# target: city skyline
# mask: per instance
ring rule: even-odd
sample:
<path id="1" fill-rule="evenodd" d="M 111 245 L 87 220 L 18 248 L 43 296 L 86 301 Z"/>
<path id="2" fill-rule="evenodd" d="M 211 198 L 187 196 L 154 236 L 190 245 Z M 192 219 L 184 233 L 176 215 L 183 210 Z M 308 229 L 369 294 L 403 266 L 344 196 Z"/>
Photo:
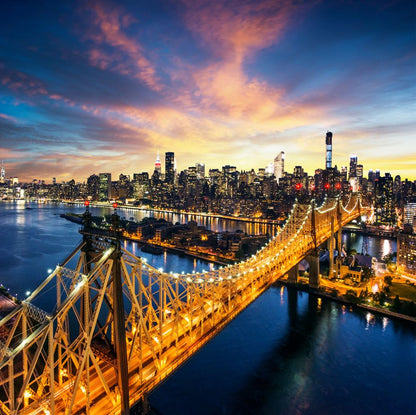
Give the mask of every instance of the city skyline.
<path id="1" fill-rule="evenodd" d="M 0 31 L 3 41 L 0 62 L 0 158 L 5 160 L 6 170 L 23 182 L 35 179 L 82 180 L 94 173 L 110 171 L 115 175 L 154 170 L 155 153 L 174 152 L 179 171 L 201 162 L 209 169 L 231 164 L 242 170 L 267 166 L 282 150 L 285 154 L 285 170 L 291 172 L 296 165 L 302 165 L 311 175 L 317 167 L 325 169 L 325 131 L 333 131 L 332 166 L 348 166 L 350 153 L 356 154 L 365 171 L 377 169 L 412 180 L 416 179 L 415 100 L 414 4 L 410 2 L 320 2 L 305 4 L 269 1 L 157 2 L 150 4 L 133 2 L 79 2 L 64 5 L 46 1 L 42 5 L 5 1 Z"/>
<path id="2" fill-rule="evenodd" d="M 190 169 L 198 169 L 201 165 L 206 174 L 197 178 L 208 177 L 210 170 L 215 170 L 220 171 L 227 167 L 231 166 L 241 173 L 246 173 L 254 171 L 257 175 L 262 169 L 267 176 L 273 175 L 277 181 L 285 175 L 290 176 L 297 173 L 300 168 L 307 176 L 311 177 L 318 172 L 326 171 L 326 167 L 319 166 L 308 172 L 303 165 L 299 164 L 288 170 L 284 167 L 285 163 L 285 159 L 284 152 L 280 152 L 267 166 L 253 166 L 246 169 L 241 169 L 237 166 L 229 164 L 213 166 L 207 169 L 205 163 L 196 162 L 182 169 L 173 169 L 175 176 Z M 110 170 L 106 172 L 100 171 L 91 171 L 87 177 L 76 178 L 77 183 L 85 182 L 91 176 L 102 174 L 108 174 L 113 175 L 113 180 L 118 180 L 118 177 L 126 176 L 132 180 L 133 176 L 142 173 L 146 173 L 151 177 L 156 171 L 162 180 L 166 180 L 166 154 L 173 155 L 175 167 L 176 165 L 176 156 L 174 152 L 166 152 L 162 160 L 165 162 L 162 167 L 160 156 L 158 150 L 156 159 L 151 168 L 147 171 L 123 172 L 116 174 Z M 351 171 L 351 164 L 353 159 L 356 165 L 362 167 L 360 177 L 368 178 L 376 173 L 380 176 L 389 175 L 393 177 L 399 176 L 403 180 L 413 180 L 403 176 L 398 175 L 394 176 L 390 172 L 377 168 L 367 168 L 362 165 L 362 160 L 358 161 L 358 156 L 355 154 L 351 154 L 344 164 L 331 167 L 341 173 L 342 170 Z M 1 162 L 1 183 L 8 181 L 18 183 L 27 183 L 35 181 L 50 183 L 56 183 L 60 181 L 55 177 L 34 177 L 28 180 L 22 180 L 18 177 L 13 175 L 7 174 L 5 166 L 6 164 L 3 159 Z M 68 181 L 76 179 L 74 177 L 70 177 Z M 355 170 L 353 175 L 356 176 Z M 66 183 L 63 179 L 62 183 Z"/>

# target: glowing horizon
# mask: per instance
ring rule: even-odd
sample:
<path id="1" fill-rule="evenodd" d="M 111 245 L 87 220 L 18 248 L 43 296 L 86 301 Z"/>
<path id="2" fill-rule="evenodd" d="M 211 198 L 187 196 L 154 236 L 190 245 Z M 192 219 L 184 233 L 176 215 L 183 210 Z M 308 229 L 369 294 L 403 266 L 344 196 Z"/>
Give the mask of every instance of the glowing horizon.
<path id="1" fill-rule="evenodd" d="M 149 4 L 126 0 L 122 2 L 100 1 L 78 2 L 68 6 L 49 1 L 42 10 L 34 4 L 20 5 L 13 1 L 6 1 L 0 29 L 3 41 L 0 62 L 0 157 L 5 163 L 7 177 L 16 176 L 22 183 L 36 179 L 66 181 L 73 179 L 83 181 L 92 174 L 110 172 L 114 175 L 153 172 L 156 155 L 159 149 L 163 168 L 165 152 L 174 151 L 179 171 L 199 163 L 205 163 L 206 169 L 232 165 L 241 170 L 265 168 L 281 150 L 285 152 L 285 170 L 291 173 L 295 165 L 301 165 L 311 176 L 317 168 L 325 168 L 325 135 L 328 130 L 333 132 L 332 166 L 348 166 L 350 153 L 358 154 L 358 164 L 363 164 L 365 177 L 369 169 L 416 180 L 416 73 L 415 33 L 413 29 L 415 10 L 411 1 L 382 4 L 370 1 L 353 3 L 280 1 L 270 0 L 156 1 Z"/>

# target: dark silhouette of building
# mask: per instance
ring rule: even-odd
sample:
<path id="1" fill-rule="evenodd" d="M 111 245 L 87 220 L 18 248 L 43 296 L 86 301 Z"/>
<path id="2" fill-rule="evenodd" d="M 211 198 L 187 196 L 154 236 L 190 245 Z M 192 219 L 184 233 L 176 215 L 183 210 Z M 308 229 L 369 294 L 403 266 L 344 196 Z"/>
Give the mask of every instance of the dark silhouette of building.
<path id="1" fill-rule="evenodd" d="M 174 152 L 166 152 L 165 155 L 165 182 L 168 184 L 174 184 L 175 166 L 175 161 Z"/>

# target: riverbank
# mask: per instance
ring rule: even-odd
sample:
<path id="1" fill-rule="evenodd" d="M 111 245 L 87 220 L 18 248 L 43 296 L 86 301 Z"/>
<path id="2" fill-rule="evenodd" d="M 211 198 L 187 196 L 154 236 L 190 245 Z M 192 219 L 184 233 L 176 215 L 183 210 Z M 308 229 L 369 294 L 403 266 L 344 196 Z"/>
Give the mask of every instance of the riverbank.
<path id="1" fill-rule="evenodd" d="M 187 211 L 181 210 L 167 209 L 144 207 L 136 206 L 125 204 L 118 204 L 117 209 L 122 209 L 135 211 L 154 212 L 158 213 L 182 215 L 205 218 L 221 219 L 247 223 L 268 225 L 281 227 L 287 219 L 267 219 L 231 216 L 212 213 Z M 90 202 L 89 206 L 92 207 L 113 209 L 113 203 L 94 202 Z M 61 203 L 69 205 L 82 206 L 84 205 L 84 201 L 66 201 L 52 202 L 49 203 Z"/>
<path id="2" fill-rule="evenodd" d="M 179 255 L 184 255 L 198 259 L 206 261 L 211 262 L 217 265 L 224 266 L 230 265 L 234 263 L 234 261 L 221 258 L 212 254 L 207 254 L 205 255 L 201 253 L 164 244 L 159 244 L 155 242 L 149 242 L 145 240 L 131 236 L 123 235 L 123 239 L 133 242 L 135 242 L 142 246 L 147 246 L 151 247 L 155 246 L 172 253 Z"/>
<path id="3" fill-rule="evenodd" d="M 123 239 L 133 242 L 135 242 L 142 246 L 148 248 L 147 252 L 154 254 L 162 254 L 163 250 L 174 253 L 174 254 L 185 255 L 198 259 L 214 263 L 215 265 L 225 266 L 233 264 L 235 261 L 231 259 L 225 258 L 214 253 L 205 253 L 173 246 L 169 244 L 152 241 L 150 242 L 146 239 L 137 237 L 133 234 L 130 234 L 124 230 L 123 235 Z M 82 214 L 67 213 L 65 214 L 60 214 L 60 217 L 76 224 L 82 224 Z"/>
<path id="4" fill-rule="evenodd" d="M 367 304 L 350 301 L 344 297 L 334 296 L 326 292 L 319 289 L 312 288 L 305 284 L 301 283 L 292 283 L 285 280 L 278 280 L 277 282 L 289 287 L 292 287 L 304 292 L 315 295 L 321 298 L 323 298 L 340 303 L 341 304 L 355 308 L 366 310 L 371 312 L 390 317 L 396 319 L 416 324 L 416 318 L 414 317 L 399 313 L 394 312 L 384 308 L 375 307 Z"/>
<path id="5" fill-rule="evenodd" d="M 360 234 L 366 236 L 372 236 L 385 238 L 390 239 L 397 239 L 398 234 L 398 230 L 394 229 L 386 229 L 381 227 L 375 226 L 370 225 L 362 226 L 352 224 L 348 224 L 343 227 L 342 231 L 347 232 Z"/>

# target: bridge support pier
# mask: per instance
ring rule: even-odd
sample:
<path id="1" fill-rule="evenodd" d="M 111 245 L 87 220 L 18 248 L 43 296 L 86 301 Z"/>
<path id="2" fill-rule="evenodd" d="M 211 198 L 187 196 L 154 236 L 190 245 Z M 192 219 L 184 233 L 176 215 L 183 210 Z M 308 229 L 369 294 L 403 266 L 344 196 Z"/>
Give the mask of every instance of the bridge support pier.
<path id="1" fill-rule="evenodd" d="M 309 286 L 312 288 L 318 288 L 320 284 L 320 279 L 319 258 L 319 254 L 316 252 L 314 252 L 309 255 L 305 258 L 308 262 L 310 267 L 309 270 Z"/>
<path id="2" fill-rule="evenodd" d="M 340 273 L 341 254 L 342 250 L 342 228 L 340 228 L 337 233 L 336 235 L 337 237 L 337 250 L 338 254 L 337 259 L 336 273 L 336 277 L 338 277 L 339 279 Z"/>
<path id="3" fill-rule="evenodd" d="M 299 264 L 297 264 L 291 268 L 288 273 L 288 282 L 292 283 L 294 284 L 298 282 L 299 274 Z"/>
<path id="4" fill-rule="evenodd" d="M 328 240 L 329 260 L 329 266 L 328 277 L 333 279 L 334 275 L 334 251 L 335 247 L 334 240 L 334 219 L 335 218 L 331 217 L 331 234 Z"/>

